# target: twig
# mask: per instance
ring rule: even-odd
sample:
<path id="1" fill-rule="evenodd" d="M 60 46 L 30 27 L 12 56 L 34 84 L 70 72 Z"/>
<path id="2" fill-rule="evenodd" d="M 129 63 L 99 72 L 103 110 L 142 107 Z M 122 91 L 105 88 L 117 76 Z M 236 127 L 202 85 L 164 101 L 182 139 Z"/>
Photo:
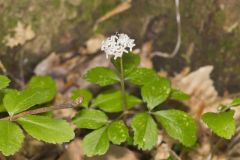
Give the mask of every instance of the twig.
<path id="1" fill-rule="evenodd" d="M 137 113 L 133 111 L 128 111 L 128 110 L 124 112 L 117 117 L 117 119 L 119 119 L 127 115 L 131 115 L 132 113 L 132 115 Z"/>
<path id="2" fill-rule="evenodd" d="M 42 113 L 48 112 L 61 109 L 74 108 L 79 106 L 83 101 L 83 97 L 80 97 L 78 98 L 74 101 L 75 102 L 63 104 L 56 106 L 45 107 L 36 109 L 23 112 L 20 113 L 15 115 L 2 118 L 0 120 L 9 120 L 13 121 L 17 119 L 28 115 L 32 115 Z"/>
<path id="3" fill-rule="evenodd" d="M 122 12 L 123 12 L 131 7 L 131 1 L 133 0 L 127 0 L 123 2 L 119 5 L 110 11 L 106 13 L 106 14 L 102 16 L 98 19 L 97 20 L 93 28 L 94 28 L 95 31 L 97 27 L 97 26 L 104 21 Z"/>
<path id="4" fill-rule="evenodd" d="M 24 52 L 22 51 L 20 52 L 19 63 L 19 68 L 20 72 L 19 70 L 20 74 L 20 78 L 22 83 L 25 84 L 24 69 L 24 61 L 23 63 L 24 59 L 23 61 L 24 56 Z M 20 87 L 24 88 L 24 84 L 23 86 Z"/>
<path id="5" fill-rule="evenodd" d="M 218 150 L 220 146 L 223 141 L 224 140 L 219 138 L 216 142 L 213 143 L 213 142 L 212 138 L 210 142 L 211 142 L 211 150 L 209 151 L 211 151 L 208 156 L 207 160 L 212 160 L 213 156 L 216 155 Z"/>
<path id="6" fill-rule="evenodd" d="M 5 73 L 5 75 L 10 77 L 12 79 L 22 88 L 23 88 L 24 84 L 21 80 L 17 79 L 16 77 L 9 73 L 8 72 L 6 68 L 0 59 L 0 71 L 1 69 L 4 75 Z"/>
<path id="7" fill-rule="evenodd" d="M 181 159 L 174 151 L 170 149 L 169 151 L 172 156 L 175 160 L 181 160 Z"/>
<path id="8" fill-rule="evenodd" d="M 226 97 L 230 98 L 234 98 L 240 96 L 240 92 L 236 93 L 230 94 Z"/>
<path id="9" fill-rule="evenodd" d="M 7 73 L 6 67 L 4 66 L 1 60 L 0 61 L 0 69 L 4 72 L 2 73 Z"/>
<path id="10" fill-rule="evenodd" d="M 177 29 L 178 34 L 177 38 L 177 42 L 175 47 L 172 53 L 171 54 L 167 53 L 165 53 L 158 51 L 152 53 L 151 57 L 156 56 L 164 57 L 165 58 L 172 58 L 176 56 L 180 48 L 181 42 L 181 20 L 179 8 L 179 0 L 175 0 L 176 9 L 176 13 Z"/>
<path id="11" fill-rule="evenodd" d="M 212 153 L 211 153 L 207 156 L 206 160 L 211 160 L 212 158 Z"/>
<path id="12" fill-rule="evenodd" d="M 231 141 L 228 145 L 228 150 L 232 150 L 232 148 L 238 144 L 239 144 L 240 136 L 240 128 L 237 128 L 236 134 L 237 135 L 233 137 Z"/>

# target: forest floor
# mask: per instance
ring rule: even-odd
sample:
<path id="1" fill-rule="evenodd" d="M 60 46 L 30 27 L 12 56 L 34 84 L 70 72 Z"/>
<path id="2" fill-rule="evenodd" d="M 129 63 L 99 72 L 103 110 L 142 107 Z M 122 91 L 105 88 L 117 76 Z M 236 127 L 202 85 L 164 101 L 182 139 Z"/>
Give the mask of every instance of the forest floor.
<path id="1" fill-rule="evenodd" d="M 177 160 L 234 160 L 240 159 L 240 145 L 239 130 L 231 140 L 223 140 L 210 132 L 200 119 L 202 114 L 209 111 L 216 112 L 219 105 L 230 103 L 235 96 L 240 95 L 239 76 L 240 67 L 239 38 L 240 30 L 238 26 L 239 18 L 236 14 L 240 15 L 235 7 L 240 6 L 239 2 L 235 1 L 228 4 L 227 1 L 211 1 L 197 9 L 201 15 L 202 19 L 193 13 L 195 7 L 203 3 L 199 1 L 180 4 L 180 11 L 182 18 L 182 24 L 180 49 L 171 57 L 166 57 L 158 54 L 160 49 L 168 51 L 170 56 L 176 45 L 179 34 L 175 18 L 175 6 L 173 2 L 164 5 L 164 2 L 154 1 L 148 3 L 145 1 L 134 2 L 126 0 L 119 3 L 109 5 L 109 9 L 99 17 L 94 17 L 99 13 L 92 8 L 90 15 L 94 18 L 91 24 L 86 23 L 83 27 L 75 28 L 66 23 L 71 33 L 65 33 L 61 30 L 53 35 L 42 28 L 37 31 L 26 26 L 19 22 L 13 29 L 15 36 L 9 39 L 7 45 L 1 48 L 0 58 L 0 70 L 14 80 L 13 86 L 17 88 L 23 88 L 27 80 L 33 75 L 50 75 L 56 80 L 58 93 L 53 105 L 65 103 L 70 100 L 71 91 L 78 88 L 88 88 L 95 94 L 101 91 L 99 87 L 88 84 L 82 77 L 87 70 L 96 66 L 110 66 L 110 62 L 106 60 L 105 55 L 100 51 L 101 43 L 109 33 L 116 32 L 116 28 L 122 21 L 122 27 L 118 31 L 125 31 L 136 37 L 137 45 L 134 51 L 142 57 L 141 66 L 155 69 L 160 75 L 170 79 L 173 86 L 178 88 L 190 95 L 190 99 L 181 103 L 173 101 L 169 103 L 177 108 L 186 111 L 194 117 L 198 124 L 199 132 L 197 145 L 191 150 L 185 148 L 167 136 L 163 130 L 159 132 L 157 146 L 151 151 L 142 152 L 131 146 L 126 145 L 116 146 L 112 145 L 106 155 L 89 158 L 85 157 L 82 152 L 82 139 L 87 131 L 76 129 L 76 138 L 69 143 L 60 145 L 47 144 L 27 137 L 23 148 L 16 155 L 9 157 L 0 156 L 0 160 L 83 160 L 146 160 L 151 159 L 156 160 L 167 159 L 170 155 Z M 54 117 L 63 117 L 68 121 L 77 113 L 73 108 L 54 112 Z M 145 4 L 153 8 L 153 12 L 149 11 L 140 18 L 139 12 Z M 72 27 L 78 36 L 81 29 L 87 33 L 79 41 L 72 31 Z M 53 43 L 47 40 L 43 44 L 45 34 L 51 34 Z M 153 7 L 158 2 L 161 3 L 162 11 L 157 11 L 159 7 Z M 235 119 L 240 120 L 240 112 L 236 109 Z M 131 15 L 125 20 L 121 21 L 126 15 Z M 84 24 L 85 20 L 73 25 Z M 73 5 L 80 6 L 73 0 Z M 80 13 L 68 13 L 75 18 L 74 14 Z M 142 27 L 133 28 L 134 24 Z M 215 33 L 220 30 L 223 34 Z M 132 19 L 136 16 L 138 21 Z M 42 47 L 38 46 L 40 40 Z M 234 14 L 228 11 L 233 10 Z M 222 20 L 223 16 L 228 17 Z M 202 14 L 199 10 L 204 10 Z M 63 37 L 59 36 L 63 32 Z"/>

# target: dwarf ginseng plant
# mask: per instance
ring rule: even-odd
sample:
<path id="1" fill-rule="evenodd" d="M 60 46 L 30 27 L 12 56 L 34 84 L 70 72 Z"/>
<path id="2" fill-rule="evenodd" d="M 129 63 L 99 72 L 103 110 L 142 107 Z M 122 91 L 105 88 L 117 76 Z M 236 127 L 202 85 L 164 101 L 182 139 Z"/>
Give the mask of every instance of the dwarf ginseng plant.
<path id="1" fill-rule="evenodd" d="M 37 76 L 32 78 L 29 82 L 24 90 L 19 91 L 12 89 L 7 88 L 10 81 L 6 76 L 0 75 L 0 112 L 7 112 L 9 116 L 0 119 L 0 151 L 6 156 L 12 155 L 20 149 L 25 137 L 23 130 L 27 133 L 34 138 L 50 143 L 60 143 L 67 142 L 74 138 L 74 132 L 70 125 L 64 120 L 51 118 L 51 116 L 43 115 L 35 115 L 42 113 L 52 111 L 52 110 L 68 108 L 77 106 L 81 103 L 81 99 L 77 99 L 76 103 L 64 104 L 60 106 L 38 108 L 40 106 L 49 102 L 55 97 L 56 91 L 55 82 L 50 77 L 44 76 Z M 36 108 L 32 110 L 28 110 L 33 107 Z"/>
<path id="2" fill-rule="evenodd" d="M 126 143 L 137 146 L 138 149 L 145 150 L 150 150 L 157 144 L 158 128 L 164 128 L 169 135 L 180 142 L 185 146 L 190 147 L 194 145 L 196 141 L 196 133 L 197 129 L 195 121 L 186 113 L 182 111 L 173 109 L 161 110 L 161 104 L 162 104 L 169 99 L 182 100 L 187 99 L 189 96 L 178 90 L 171 88 L 170 80 L 159 76 L 156 72 L 151 69 L 143 68 L 139 67 L 140 59 L 138 55 L 131 53 L 132 48 L 135 44 L 133 39 L 130 39 L 126 34 L 115 34 L 102 43 L 102 48 L 106 53 L 107 56 L 113 56 L 111 60 L 114 67 L 113 69 L 105 67 L 97 67 L 90 70 L 84 75 L 85 80 L 104 87 L 104 91 L 98 95 L 93 99 L 92 93 L 86 89 L 74 90 L 72 97 L 74 99 L 80 96 L 84 97 L 82 105 L 83 109 L 74 117 L 73 122 L 78 128 L 92 129 L 90 130 L 94 130 L 84 137 L 83 144 L 84 153 L 88 156 L 101 155 L 106 153 L 110 143 L 119 145 L 123 143 Z M 134 95 L 128 92 L 126 85 L 133 85 L 140 89 L 141 95 Z M 119 114 L 116 119 L 111 119 L 107 116 L 112 113 Z"/>
<path id="3" fill-rule="evenodd" d="M 49 76 L 36 76 L 31 79 L 24 90 L 19 91 L 14 89 L 7 88 L 10 82 L 6 76 L 0 75 L 0 112 L 7 112 L 8 116 L 0 118 L 0 151 L 6 156 L 14 154 L 20 149 L 24 139 L 24 131 L 34 138 L 50 143 L 60 143 L 67 142 L 74 138 L 74 133 L 73 129 L 66 121 L 59 119 L 53 119 L 50 115 L 39 114 L 55 110 L 80 106 L 82 107 L 78 113 L 73 119 L 73 123 L 79 128 L 94 130 L 86 135 L 83 140 L 83 151 L 87 156 L 102 155 L 107 152 L 110 143 L 119 145 L 124 144 L 135 145 L 138 149 L 145 150 L 150 150 L 157 144 L 158 128 L 164 128 L 170 137 L 174 138 L 187 147 L 191 147 L 196 143 L 197 137 L 197 128 L 194 119 L 186 113 L 182 111 L 174 109 L 162 109 L 163 104 L 170 99 L 177 100 L 187 100 L 189 96 L 177 89 L 172 88 L 169 80 L 160 76 L 153 70 L 139 67 L 140 61 L 139 56 L 131 52 L 133 47 L 135 46 L 134 41 L 124 34 L 117 34 L 109 38 L 103 42 L 102 48 L 106 53 L 107 57 L 112 56 L 111 62 L 114 68 L 101 67 L 97 67 L 90 70 L 83 76 L 89 82 L 102 86 L 104 91 L 94 98 L 91 92 L 86 89 L 81 89 L 73 91 L 72 98 L 75 102 L 53 107 L 41 107 L 52 100 L 55 96 L 56 90 L 55 82 Z M 214 133 L 223 138 L 229 139 L 235 134 L 235 124 L 233 108 L 240 105 L 240 98 L 236 98 L 228 105 L 222 105 L 217 113 L 205 113 L 202 117 L 202 119 Z M 140 94 L 134 95 L 129 92 L 128 86 L 135 86 L 140 92 Z M 109 118 L 110 116 L 117 118 Z M 83 101 L 81 97 L 84 97 Z"/>

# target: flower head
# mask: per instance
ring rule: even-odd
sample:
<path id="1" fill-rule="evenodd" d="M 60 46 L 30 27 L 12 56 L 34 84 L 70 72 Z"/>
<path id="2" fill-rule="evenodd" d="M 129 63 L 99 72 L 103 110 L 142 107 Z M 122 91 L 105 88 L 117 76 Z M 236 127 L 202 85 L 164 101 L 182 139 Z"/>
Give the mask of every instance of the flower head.
<path id="1" fill-rule="evenodd" d="M 102 45 L 101 50 L 104 51 L 105 51 L 107 59 L 109 55 L 113 55 L 115 60 L 118 57 L 122 57 L 122 56 L 124 52 L 127 53 L 133 50 L 131 49 L 135 46 L 134 39 L 130 39 L 128 35 L 121 33 L 122 34 L 116 33 L 118 34 L 112 35 L 113 36 L 107 38 L 106 40 L 102 42 Z"/>

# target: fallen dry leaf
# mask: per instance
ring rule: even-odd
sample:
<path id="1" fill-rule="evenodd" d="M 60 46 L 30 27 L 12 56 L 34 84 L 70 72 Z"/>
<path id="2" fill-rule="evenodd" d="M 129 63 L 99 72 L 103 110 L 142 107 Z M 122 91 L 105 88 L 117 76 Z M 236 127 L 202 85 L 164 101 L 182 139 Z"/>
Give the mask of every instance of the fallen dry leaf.
<path id="1" fill-rule="evenodd" d="M 105 38 L 103 35 L 99 34 L 97 35 L 96 35 L 92 37 L 88 40 L 86 41 L 85 46 L 86 47 L 81 47 L 79 50 L 79 51 L 82 55 L 93 54 L 97 52 L 101 47 L 101 45 Z"/>
<path id="2" fill-rule="evenodd" d="M 56 66 L 60 64 L 60 56 L 58 55 L 54 52 L 52 53 L 46 58 L 42 61 L 35 67 L 34 72 L 37 75 L 45 75 L 49 74 L 49 71 Z"/>
<path id="3" fill-rule="evenodd" d="M 17 24 L 17 25 L 13 30 L 14 34 L 12 37 L 10 34 L 5 36 L 3 41 L 6 45 L 7 46 L 11 48 L 15 47 L 16 46 L 25 44 L 26 42 L 34 38 L 35 36 L 35 34 L 33 30 L 32 29 L 31 25 L 24 26 L 22 23 L 22 22 L 19 21 Z"/>
<path id="4" fill-rule="evenodd" d="M 81 141 L 79 139 L 75 139 L 75 140 L 71 142 L 71 143 L 66 146 L 66 150 L 65 151 L 60 157 L 58 160 L 83 160 L 83 154 L 82 150 Z"/>
<path id="5" fill-rule="evenodd" d="M 182 75 L 181 77 L 181 73 L 173 78 L 173 86 L 181 90 L 190 95 L 191 99 L 186 102 L 186 104 L 190 109 L 191 114 L 199 118 L 206 108 L 213 108 L 213 111 L 217 109 L 216 103 L 219 104 L 218 102 L 219 102 L 218 94 L 214 86 L 214 82 L 213 81 L 210 77 L 210 75 L 213 69 L 213 66 L 206 66 L 199 68 L 199 69 L 188 74 L 186 74 L 186 70 L 184 70 Z"/>
<path id="6" fill-rule="evenodd" d="M 111 145 L 110 148 L 106 154 L 102 156 L 99 156 L 88 158 L 86 156 L 85 160 L 139 160 L 139 159 L 135 153 L 125 147 L 118 146 L 114 145 Z"/>
<path id="7" fill-rule="evenodd" d="M 152 68 L 153 66 L 151 58 L 152 46 L 152 44 L 153 46 L 152 41 L 147 41 L 149 42 L 144 43 L 141 49 L 141 53 L 139 54 L 141 57 L 141 66 L 144 67 L 148 68 Z"/>
<path id="8" fill-rule="evenodd" d="M 170 148 L 168 144 L 164 143 L 160 144 L 157 148 L 156 153 L 154 156 L 154 160 L 157 160 L 168 159 L 168 158 L 170 155 Z"/>
<path id="9" fill-rule="evenodd" d="M 203 160 L 208 159 L 206 158 L 210 155 L 211 151 L 211 145 L 209 139 L 209 137 L 206 137 L 206 136 L 202 138 L 201 141 L 201 142 L 198 147 L 197 147 L 190 152 L 189 151 L 188 156 L 190 159 L 199 160 Z"/>

